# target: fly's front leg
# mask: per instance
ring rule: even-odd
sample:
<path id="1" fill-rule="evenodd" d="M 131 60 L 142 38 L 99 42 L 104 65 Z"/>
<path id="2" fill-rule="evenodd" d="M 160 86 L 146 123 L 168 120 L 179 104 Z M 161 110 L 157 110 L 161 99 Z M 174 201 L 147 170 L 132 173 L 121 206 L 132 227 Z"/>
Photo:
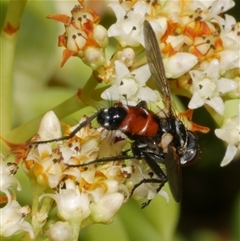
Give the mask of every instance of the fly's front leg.
<path id="1" fill-rule="evenodd" d="M 68 136 L 64 136 L 62 137 L 49 140 L 48 140 L 33 142 L 33 144 L 41 144 L 60 141 L 71 139 L 70 138 L 74 137 L 75 134 L 81 129 L 91 123 L 92 120 L 96 118 L 99 113 L 99 111 L 97 112 L 91 116 L 86 120 L 78 125 Z"/>

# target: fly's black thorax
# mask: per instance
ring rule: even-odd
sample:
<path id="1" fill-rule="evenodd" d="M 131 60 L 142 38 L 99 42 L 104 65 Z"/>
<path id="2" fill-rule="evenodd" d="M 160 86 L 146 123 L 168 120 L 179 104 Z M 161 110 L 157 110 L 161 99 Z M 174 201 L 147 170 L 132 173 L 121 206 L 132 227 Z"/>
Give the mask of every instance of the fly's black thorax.
<path id="1" fill-rule="evenodd" d="M 186 165 L 190 163 L 195 160 L 197 156 L 199 151 L 199 147 L 198 143 L 197 138 L 193 132 L 187 130 L 183 123 L 178 119 L 174 117 L 169 117 L 171 118 L 166 118 L 163 120 L 161 120 L 162 125 L 161 131 L 163 131 L 172 135 L 172 141 L 170 144 L 174 146 L 176 149 L 178 156 L 179 156 L 181 165 Z"/>
<path id="2" fill-rule="evenodd" d="M 160 121 L 159 136 L 161 136 L 165 133 L 167 133 L 171 134 L 173 138 L 172 143 L 177 149 L 183 147 L 186 142 L 187 138 L 187 131 L 183 123 L 178 119 L 174 117 L 169 117 L 165 118 L 161 118 Z"/>

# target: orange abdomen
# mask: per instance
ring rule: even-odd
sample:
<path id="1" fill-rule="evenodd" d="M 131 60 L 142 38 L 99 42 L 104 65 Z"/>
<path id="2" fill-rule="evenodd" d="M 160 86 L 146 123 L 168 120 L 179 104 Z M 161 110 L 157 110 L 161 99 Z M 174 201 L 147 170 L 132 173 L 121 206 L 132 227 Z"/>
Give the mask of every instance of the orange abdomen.
<path id="1" fill-rule="evenodd" d="M 128 133 L 131 135 L 136 135 L 150 137 L 154 137 L 157 133 L 159 129 L 159 123 L 158 123 L 156 115 L 151 111 L 147 109 L 131 106 L 126 106 L 122 107 L 125 108 L 127 112 L 127 115 L 123 120 L 119 126 L 119 130 L 120 130 L 124 133 Z"/>

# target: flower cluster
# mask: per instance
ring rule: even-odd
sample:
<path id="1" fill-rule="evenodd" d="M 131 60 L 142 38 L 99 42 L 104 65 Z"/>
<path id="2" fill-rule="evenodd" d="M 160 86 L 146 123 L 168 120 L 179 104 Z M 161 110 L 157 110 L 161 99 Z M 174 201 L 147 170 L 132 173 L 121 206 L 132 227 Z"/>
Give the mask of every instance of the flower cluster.
<path id="1" fill-rule="evenodd" d="M 156 191 L 159 184 L 144 183 L 135 189 L 135 186 L 144 179 L 155 178 L 151 173 L 148 166 L 143 162 L 130 159 L 123 162 L 122 160 L 115 160 L 114 156 L 120 155 L 123 148 L 127 143 L 121 132 L 111 132 L 107 131 L 101 127 L 96 129 L 89 124 L 86 117 L 82 118 L 81 123 L 86 123 L 73 137 L 68 139 L 54 142 L 36 143 L 62 137 L 60 122 L 52 111 L 46 113 L 41 122 L 38 133 L 30 142 L 28 148 L 21 152 L 21 157 L 23 160 L 23 168 L 26 174 L 32 179 L 34 194 L 33 200 L 36 200 L 36 207 L 32 207 L 32 222 L 34 230 L 41 228 L 46 231 L 48 237 L 56 237 L 50 240 L 59 240 L 59 237 L 66 236 L 68 240 L 76 240 L 81 229 L 94 223 L 108 223 L 124 203 L 132 196 L 136 199 L 141 199 L 146 198 L 150 200 L 157 194 Z M 55 205 L 57 206 L 57 215 L 52 219 L 48 221 L 48 214 Z M 75 129 L 79 124 L 72 127 L 66 126 L 66 135 Z M 66 227 L 56 234 L 54 230 L 60 226 Z M 163 191 L 159 192 L 168 200 L 168 195 Z M 38 233 L 35 232 L 35 239 L 38 240 Z M 104 157 L 112 157 L 111 158 L 104 161 Z M 103 161 L 94 162 L 98 158 Z M 8 191 L 5 195 L 9 196 Z"/>
<path id="2" fill-rule="evenodd" d="M 237 153 L 240 148 L 240 104 L 238 104 L 238 114 L 235 115 L 230 118 L 226 118 L 223 125 L 221 129 L 216 129 L 215 132 L 216 136 L 221 139 L 227 143 L 228 143 L 227 149 L 224 157 L 221 163 L 221 166 L 225 166 L 225 165 L 229 164 L 234 157 Z"/>
<path id="3" fill-rule="evenodd" d="M 188 106 L 192 110 L 204 105 L 213 116 L 218 116 L 220 126 L 224 122 L 225 104 L 228 99 L 239 99 L 239 73 L 240 63 L 239 36 L 240 26 L 233 17 L 226 15 L 223 19 L 223 13 L 235 5 L 233 0 L 201 1 L 138 1 L 123 1 L 108 4 L 116 16 L 116 23 L 112 24 L 107 30 L 98 24 L 99 20 L 96 13 L 91 10 L 86 11 L 81 0 L 79 6 L 73 8 L 72 17 L 61 17 L 64 15 L 57 14 L 49 17 L 57 20 L 64 19 L 66 31 L 60 38 L 65 40 L 60 45 L 65 47 L 63 58 L 64 64 L 66 60 L 66 52 L 72 51 L 73 55 L 77 55 L 94 70 L 95 76 L 100 80 L 111 85 L 100 95 L 105 100 L 115 100 L 132 105 L 136 104 L 141 100 L 152 102 L 158 102 L 160 98 L 159 94 L 145 84 L 151 75 L 145 57 L 142 53 L 144 50 L 143 21 L 149 21 L 156 34 L 162 54 L 166 74 L 167 78 L 172 79 L 170 86 L 173 93 L 185 96 L 190 99 Z M 115 38 L 118 44 L 109 59 L 105 53 L 108 46 L 108 40 L 111 36 Z M 81 29 L 84 33 L 84 45 L 74 50 L 70 47 L 72 42 L 76 43 L 76 37 Z M 97 58 L 90 58 L 95 55 L 88 51 L 83 56 L 82 52 L 89 47 L 100 53 Z M 91 36 L 95 41 L 86 41 Z M 101 35 L 101 42 L 98 37 L 94 37 Z M 67 30 L 71 26 L 71 33 Z M 84 27 L 91 25 L 91 29 Z M 82 16 L 85 16 L 84 22 Z"/>
<path id="4" fill-rule="evenodd" d="M 79 4 L 72 9 L 71 16 L 60 14 L 54 14 L 47 17 L 65 24 L 65 32 L 59 36 L 58 45 L 64 48 L 61 66 L 73 56 L 78 57 L 93 70 L 93 75 L 97 81 L 107 85 L 100 97 L 106 100 L 115 100 L 130 105 L 135 105 L 141 101 L 156 103 L 159 113 L 164 112 L 159 107 L 163 103 L 158 91 L 147 84 L 151 74 L 144 51 L 145 47 L 143 28 L 144 21 L 149 21 L 156 35 L 162 55 L 165 72 L 172 93 L 190 98 L 187 112 L 177 114 L 189 130 L 206 132 L 210 129 L 198 125 L 190 121 L 194 109 L 204 106 L 221 127 L 215 130 L 216 136 L 229 144 L 221 165 L 223 166 L 233 160 L 240 148 L 239 136 L 240 132 L 239 107 L 229 116 L 225 113 L 239 102 L 240 94 L 240 51 L 239 47 L 240 37 L 240 25 L 232 16 L 222 14 L 235 5 L 233 0 L 187 1 L 178 1 L 163 0 L 156 1 L 136 0 L 114 2 L 109 5 L 116 17 L 116 21 L 107 29 L 100 24 L 100 17 L 94 10 L 85 8 L 83 0 L 79 0 Z M 140 160 L 115 158 L 123 153 L 131 155 L 131 142 L 119 131 L 108 131 L 101 127 L 93 127 L 87 117 L 81 118 L 82 128 L 70 138 L 63 138 L 78 127 L 65 125 L 66 130 L 62 138 L 60 122 L 53 112 L 48 112 L 43 118 L 37 135 L 29 142 L 12 151 L 16 156 L 17 163 L 22 158 L 23 168 L 31 181 L 33 196 L 32 211 L 27 206 L 21 207 L 15 199 L 15 194 L 10 187 L 15 183 L 20 190 L 20 183 L 13 177 L 17 164 L 7 164 L 1 155 L 0 159 L 1 163 L 1 191 L 5 196 L 1 201 L 8 203 L 1 210 L 1 236 L 8 237 L 23 231 L 36 240 L 43 234 L 50 240 L 77 240 L 80 229 L 95 223 L 108 223 L 124 203 L 132 196 L 137 199 L 146 198 L 150 200 L 156 195 L 160 180 L 151 171 L 146 162 Z M 47 219 L 54 206 L 58 207 L 55 216 L 51 219 Z M 31 226 L 24 218 L 31 212 Z M 115 38 L 117 45 L 112 47 L 109 38 Z M 168 200 L 168 195 L 161 189 L 159 193 Z M 156 180 L 154 184 L 144 180 Z M 107 54 L 110 48 L 111 56 Z"/>

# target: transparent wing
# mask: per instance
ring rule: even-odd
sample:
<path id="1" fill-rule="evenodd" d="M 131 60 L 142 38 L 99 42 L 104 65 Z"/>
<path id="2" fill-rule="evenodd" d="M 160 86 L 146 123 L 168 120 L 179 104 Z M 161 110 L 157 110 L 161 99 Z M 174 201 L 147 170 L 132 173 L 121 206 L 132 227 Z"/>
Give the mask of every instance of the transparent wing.
<path id="1" fill-rule="evenodd" d="M 155 34 L 149 22 L 145 20 L 143 30 L 144 34 L 145 48 L 147 59 L 151 73 L 154 78 L 157 87 L 162 97 L 167 109 L 170 115 L 171 113 L 171 99 L 169 87 L 167 81 L 160 51 L 157 39 Z"/>

